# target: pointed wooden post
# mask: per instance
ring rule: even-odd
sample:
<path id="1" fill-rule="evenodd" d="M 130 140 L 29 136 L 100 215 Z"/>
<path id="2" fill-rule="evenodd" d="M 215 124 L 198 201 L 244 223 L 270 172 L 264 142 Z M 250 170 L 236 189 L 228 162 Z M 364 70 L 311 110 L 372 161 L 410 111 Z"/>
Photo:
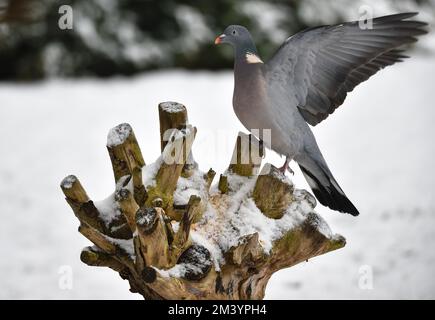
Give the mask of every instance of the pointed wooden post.
<path id="1" fill-rule="evenodd" d="M 234 149 L 231 161 L 229 168 L 230 171 L 242 176 L 249 176 L 256 175 L 261 165 L 262 159 L 264 155 L 264 147 L 262 143 L 254 136 L 252 134 L 248 135 L 244 133 L 239 132 Z"/>
<path id="2" fill-rule="evenodd" d="M 135 192 L 134 193 L 134 197 L 139 206 L 143 206 L 147 198 L 147 194 L 142 179 L 142 169 L 145 165 L 145 163 L 138 143 L 132 128 L 129 124 L 123 123 L 111 129 L 108 135 L 107 142 L 107 147 L 112 164 L 115 179 L 116 183 L 122 177 L 128 175 L 132 175 Z"/>
<path id="3" fill-rule="evenodd" d="M 187 110 L 185 106 L 179 103 L 175 102 L 161 102 L 158 107 L 159 111 L 160 127 L 160 133 L 161 151 L 163 151 L 167 144 L 171 136 L 175 130 L 180 130 L 184 128 L 188 125 L 188 119 Z M 182 177 L 187 177 L 191 176 L 193 172 L 198 166 L 193 157 L 192 151 L 190 151 L 188 157 L 181 173 Z"/>
<path id="4" fill-rule="evenodd" d="M 174 131 L 170 139 L 169 143 L 166 144 L 162 153 L 161 164 L 155 178 L 156 182 L 155 186 L 148 189 L 148 193 L 149 195 L 146 204 L 148 206 L 153 206 L 153 203 L 157 198 L 161 200 L 163 209 L 172 217 L 173 194 L 176 188 L 177 183 L 191 148 L 197 129 L 189 125 L 184 129 Z M 173 218 L 177 218 L 175 215 Z"/>

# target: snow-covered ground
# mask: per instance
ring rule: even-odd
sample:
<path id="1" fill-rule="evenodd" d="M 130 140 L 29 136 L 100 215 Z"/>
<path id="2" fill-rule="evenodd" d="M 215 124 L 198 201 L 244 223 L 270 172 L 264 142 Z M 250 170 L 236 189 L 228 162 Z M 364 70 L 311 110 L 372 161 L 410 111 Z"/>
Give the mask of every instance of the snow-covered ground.
<path id="1" fill-rule="evenodd" d="M 67 81 L 55 80 L 38 84 L 1 84 L 0 89 L 0 215 L 0 298 L 86 299 L 91 298 L 141 298 L 128 292 L 128 284 L 109 269 L 87 267 L 78 260 L 81 249 L 90 243 L 77 232 L 78 223 L 63 197 L 58 183 L 69 173 L 77 175 L 94 200 L 104 199 L 114 188 L 110 164 L 105 146 L 107 131 L 123 121 L 131 124 L 141 145 L 145 159 L 149 164 L 159 156 L 158 120 L 157 103 L 173 99 L 188 106 L 190 122 L 199 128 L 193 151 L 202 171 L 212 167 L 219 173 L 228 165 L 237 131 L 244 130 L 233 113 L 231 103 L 233 79 L 230 72 L 218 73 L 172 71 L 148 74 L 134 78 L 120 78 L 106 81 L 96 80 Z M 362 214 L 357 218 L 340 214 L 319 206 L 317 210 L 329 223 L 333 231 L 344 235 L 348 242 L 345 248 L 275 274 L 268 285 L 266 299 L 334 298 L 435 298 L 435 282 L 433 270 L 435 259 L 435 176 L 433 168 L 435 161 L 435 125 L 434 91 L 435 58 L 417 55 L 404 63 L 388 68 L 357 88 L 336 113 L 314 129 L 320 146 L 336 178 Z M 308 188 L 298 168 L 293 164 L 296 173 L 292 180 L 298 188 Z M 269 151 L 265 160 L 281 166 L 282 159 Z"/>

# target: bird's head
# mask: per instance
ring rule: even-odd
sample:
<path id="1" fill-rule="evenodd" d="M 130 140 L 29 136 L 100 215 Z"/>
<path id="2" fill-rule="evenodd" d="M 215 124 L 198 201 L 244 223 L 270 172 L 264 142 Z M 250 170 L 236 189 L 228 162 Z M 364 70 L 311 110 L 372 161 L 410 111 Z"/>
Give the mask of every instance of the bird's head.
<path id="1" fill-rule="evenodd" d="M 249 32 L 245 27 L 238 25 L 230 25 L 225 29 L 224 33 L 217 37 L 215 41 L 215 44 L 227 43 L 233 46 L 235 55 L 236 61 L 243 61 L 244 58 L 248 64 L 256 63 L 263 63 L 258 56 L 257 50 L 251 36 Z"/>
<path id="2" fill-rule="evenodd" d="M 227 43 L 231 45 L 237 49 L 238 48 L 249 47 L 253 45 L 253 41 L 249 32 L 245 27 L 238 25 L 229 25 L 224 31 L 224 33 L 219 36 L 214 40 L 216 45 L 220 44 Z"/>

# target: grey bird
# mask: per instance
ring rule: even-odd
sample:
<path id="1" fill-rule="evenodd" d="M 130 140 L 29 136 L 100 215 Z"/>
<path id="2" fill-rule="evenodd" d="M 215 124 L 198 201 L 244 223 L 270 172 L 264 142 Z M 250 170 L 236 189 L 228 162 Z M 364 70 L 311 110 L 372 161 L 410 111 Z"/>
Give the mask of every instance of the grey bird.
<path id="1" fill-rule="evenodd" d="M 314 194 L 320 203 L 334 210 L 357 216 L 359 212 L 345 194 L 333 176 L 319 148 L 309 125 L 315 126 L 325 119 L 343 103 L 347 93 L 381 69 L 408 57 L 402 54 L 401 46 L 415 42 L 417 36 L 427 33 L 424 29 L 426 23 L 409 19 L 418 13 L 401 13 L 372 19 L 372 28 L 357 21 L 311 28 L 300 32 L 287 39 L 266 64 L 261 60 L 249 31 L 244 26 L 234 25 L 228 26 L 222 35 L 216 37 L 215 44 L 228 43 L 234 47 L 234 79 L 233 108 L 238 118 L 249 131 L 271 129 L 271 143 L 267 147 L 287 158 L 280 170 L 287 171 L 290 159 L 297 162 Z"/>

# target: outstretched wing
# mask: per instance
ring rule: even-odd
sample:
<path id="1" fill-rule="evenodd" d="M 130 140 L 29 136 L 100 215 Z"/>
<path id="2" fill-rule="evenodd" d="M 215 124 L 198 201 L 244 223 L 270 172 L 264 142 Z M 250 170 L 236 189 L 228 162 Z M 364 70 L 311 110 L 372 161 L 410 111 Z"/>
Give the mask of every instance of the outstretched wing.
<path id="1" fill-rule="evenodd" d="M 402 13 L 373 19 L 373 29 L 361 29 L 358 21 L 309 29 L 296 34 L 285 41 L 266 65 L 266 78 L 270 83 L 284 86 L 293 94 L 298 102 L 299 111 L 307 122 L 312 125 L 316 125 L 334 112 L 336 108 L 342 104 L 348 92 L 352 91 L 358 84 L 364 81 L 381 69 L 400 61 L 405 57 L 397 47 L 417 41 L 416 36 L 428 33 L 422 28 L 428 24 L 417 21 L 405 20 L 416 15 L 418 13 Z"/>

